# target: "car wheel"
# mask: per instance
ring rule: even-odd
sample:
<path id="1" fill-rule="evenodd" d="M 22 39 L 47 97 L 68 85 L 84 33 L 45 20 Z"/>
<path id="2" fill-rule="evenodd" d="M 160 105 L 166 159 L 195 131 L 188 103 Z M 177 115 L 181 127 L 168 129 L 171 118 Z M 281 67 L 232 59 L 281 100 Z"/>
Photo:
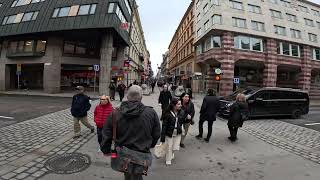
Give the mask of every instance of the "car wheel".
<path id="1" fill-rule="evenodd" d="M 292 117 L 293 119 L 297 119 L 301 117 L 302 113 L 303 112 L 299 109 L 297 109 L 292 112 Z"/>

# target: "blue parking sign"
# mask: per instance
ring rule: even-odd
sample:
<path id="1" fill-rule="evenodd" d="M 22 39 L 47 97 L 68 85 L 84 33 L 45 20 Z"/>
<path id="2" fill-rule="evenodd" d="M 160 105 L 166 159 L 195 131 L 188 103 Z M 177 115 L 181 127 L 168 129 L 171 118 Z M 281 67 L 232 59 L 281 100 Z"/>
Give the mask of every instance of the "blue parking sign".
<path id="1" fill-rule="evenodd" d="M 234 78 L 234 84 L 240 84 L 240 78 Z"/>

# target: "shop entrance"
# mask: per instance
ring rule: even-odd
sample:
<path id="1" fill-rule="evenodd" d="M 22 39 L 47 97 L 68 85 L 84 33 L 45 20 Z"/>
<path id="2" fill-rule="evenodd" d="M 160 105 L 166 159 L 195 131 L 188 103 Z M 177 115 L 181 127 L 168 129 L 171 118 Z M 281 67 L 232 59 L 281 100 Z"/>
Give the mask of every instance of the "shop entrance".
<path id="1" fill-rule="evenodd" d="M 16 71 L 17 71 L 17 64 L 13 64 L 11 65 L 6 65 L 9 67 L 10 71 L 10 84 L 9 89 L 15 89 L 34 90 L 42 90 L 43 88 L 43 72 L 44 68 L 43 64 L 21 64 L 21 74 L 18 78 Z M 19 85 L 21 86 L 18 86 L 18 80 L 19 78 Z"/>
<path id="2" fill-rule="evenodd" d="M 80 85 L 85 87 L 87 91 L 93 91 L 94 87 L 94 84 L 95 72 L 92 65 L 76 65 L 64 64 L 62 65 L 61 66 L 61 90 L 65 91 L 74 90 L 75 87 Z M 96 72 L 96 88 L 100 87 L 99 86 L 99 72 Z"/>
<path id="3" fill-rule="evenodd" d="M 263 79 L 264 63 L 255 61 L 247 60 L 240 60 L 235 63 L 234 76 L 240 78 L 240 83 L 238 86 L 234 85 L 233 90 L 234 91 L 238 88 L 244 89 L 248 87 L 263 87 Z"/>
<path id="4" fill-rule="evenodd" d="M 297 89 L 299 88 L 298 84 L 299 74 L 301 71 L 300 67 L 291 65 L 279 65 L 277 69 L 277 87 L 289 88 L 293 88 Z"/>

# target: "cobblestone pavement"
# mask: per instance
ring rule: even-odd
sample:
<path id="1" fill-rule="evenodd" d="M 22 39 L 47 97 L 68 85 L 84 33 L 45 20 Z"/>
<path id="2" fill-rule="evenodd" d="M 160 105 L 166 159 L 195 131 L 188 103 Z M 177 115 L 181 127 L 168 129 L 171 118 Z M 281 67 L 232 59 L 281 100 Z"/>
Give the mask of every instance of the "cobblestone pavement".
<path id="1" fill-rule="evenodd" d="M 14 180 L 18 179 L 31 180 L 37 179 L 46 174 L 47 171 L 44 167 L 44 163 L 48 157 L 58 154 L 71 153 L 76 151 L 84 144 L 96 135 L 90 133 L 89 130 L 82 126 L 83 137 L 78 139 L 73 139 L 73 121 L 69 109 L 67 109 L 30 120 L 6 127 L 0 129 L 0 179 L 6 179 Z M 92 107 L 88 114 L 88 120 L 93 120 L 93 109 Z M 93 108 L 98 103 L 94 102 L 92 106 Z"/>

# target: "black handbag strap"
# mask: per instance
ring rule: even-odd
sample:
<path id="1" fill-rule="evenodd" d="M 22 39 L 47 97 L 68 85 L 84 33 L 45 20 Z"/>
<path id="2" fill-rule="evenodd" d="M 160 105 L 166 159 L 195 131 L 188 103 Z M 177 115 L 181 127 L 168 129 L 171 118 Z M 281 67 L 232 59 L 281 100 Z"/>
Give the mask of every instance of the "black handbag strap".
<path id="1" fill-rule="evenodd" d="M 112 130 L 113 134 L 112 139 L 115 144 L 116 138 L 117 124 L 116 120 L 117 121 L 116 117 L 117 118 L 116 114 L 118 113 L 118 108 L 115 108 L 112 112 L 112 124 L 113 132 Z"/>

